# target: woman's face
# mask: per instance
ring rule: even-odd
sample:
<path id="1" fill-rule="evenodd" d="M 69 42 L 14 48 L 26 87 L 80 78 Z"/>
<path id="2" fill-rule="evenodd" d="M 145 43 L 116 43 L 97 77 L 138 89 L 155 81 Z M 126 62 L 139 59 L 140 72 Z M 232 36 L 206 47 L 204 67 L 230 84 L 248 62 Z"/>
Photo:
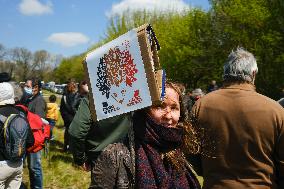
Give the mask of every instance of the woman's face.
<path id="1" fill-rule="evenodd" d="M 179 96 L 177 92 L 173 89 L 168 87 L 166 89 L 166 94 L 164 98 L 164 100 L 161 105 L 156 106 L 152 106 L 149 111 L 149 114 L 156 123 L 165 125 L 169 127 L 176 127 L 178 123 L 180 116 L 180 109 Z"/>
<path id="2" fill-rule="evenodd" d="M 72 92 L 71 93 L 76 91 L 76 84 L 74 82 L 70 82 L 69 84 L 68 82 L 67 88 L 68 92 Z"/>
<path id="3" fill-rule="evenodd" d="M 83 95 L 84 94 L 89 92 L 88 85 L 86 84 L 82 85 L 81 86 L 80 91 Z"/>
<path id="4" fill-rule="evenodd" d="M 33 96 L 35 96 L 39 93 L 39 89 L 38 85 L 36 85 L 32 87 L 32 92 Z"/>

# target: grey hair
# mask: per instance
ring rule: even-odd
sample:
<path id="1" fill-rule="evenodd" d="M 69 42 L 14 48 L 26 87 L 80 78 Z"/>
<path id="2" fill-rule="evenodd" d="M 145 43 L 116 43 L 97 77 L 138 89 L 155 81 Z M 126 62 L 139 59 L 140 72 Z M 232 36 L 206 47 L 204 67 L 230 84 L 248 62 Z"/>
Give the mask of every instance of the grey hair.
<path id="1" fill-rule="evenodd" d="M 224 65 L 224 73 L 223 77 L 224 81 L 228 80 L 239 81 L 253 82 L 253 72 L 257 73 L 258 69 L 255 57 L 251 53 L 247 51 L 242 48 L 237 48 L 237 50 L 236 51 L 232 51 L 228 57 L 227 60 Z"/>

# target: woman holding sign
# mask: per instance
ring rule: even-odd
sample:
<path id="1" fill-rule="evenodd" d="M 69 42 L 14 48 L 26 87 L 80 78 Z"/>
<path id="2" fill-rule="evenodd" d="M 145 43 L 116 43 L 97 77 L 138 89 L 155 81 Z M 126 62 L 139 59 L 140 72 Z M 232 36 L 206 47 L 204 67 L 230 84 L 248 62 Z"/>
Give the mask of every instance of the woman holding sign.
<path id="1" fill-rule="evenodd" d="M 177 85 L 170 83 L 166 83 L 166 94 L 164 100 L 160 105 L 151 107 L 147 109 L 136 111 L 133 116 L 133 127 L 131 127 L 127 137 L 121 142 L 108 145 L 98 157 L 92 169 L 92 179 L 90 188 L 187 188 L 200 188 L 199 183 L 189 164 L 186 160 L 181 150 L 185 145 L 188 149 L 192 144 L 185 133 L 189 129 L 189 125 L 185 125 L 185 112 L 182 106 L 182 97 L 181 92 Z"/>

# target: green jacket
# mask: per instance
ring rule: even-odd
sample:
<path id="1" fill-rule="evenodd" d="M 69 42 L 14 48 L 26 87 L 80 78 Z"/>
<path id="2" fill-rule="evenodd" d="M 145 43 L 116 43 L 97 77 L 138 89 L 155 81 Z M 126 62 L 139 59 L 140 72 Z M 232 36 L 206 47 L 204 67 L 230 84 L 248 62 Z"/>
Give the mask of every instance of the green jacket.
<path id="1" fill-rule="evenodd" d="M 78 110 L 70 126 L 68 131 L 70 136 L 70 148 L 73 155 L 74 161 L 76 165 L 82 165 L 85 161 L 89 162 L 93 159 L 95 159 L 98 155 L 108 144 L 116 142 L 120 140 L 125 137 L 130 126 L 130 119 L 129 115 L 122 115 L 107 119 L 99 121 L 94 122 L 91 117 L 91 113 L 89 107 L 89 102 L 87 98 L 83 98 L 80 103 Z"/>

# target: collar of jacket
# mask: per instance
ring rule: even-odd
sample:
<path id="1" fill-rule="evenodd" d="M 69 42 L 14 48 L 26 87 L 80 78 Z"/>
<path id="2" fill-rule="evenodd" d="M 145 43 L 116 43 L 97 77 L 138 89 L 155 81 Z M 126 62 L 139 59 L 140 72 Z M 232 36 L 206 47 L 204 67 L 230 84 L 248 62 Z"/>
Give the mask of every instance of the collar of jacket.
<path id="1" fill-rule="evenodd" d="M 224 83 L 223 87 L 221 88 L 226 89 L 236 89 L 248 91 L 256 91 L 255 86 L 253 84 L 249 83 Z"/>

